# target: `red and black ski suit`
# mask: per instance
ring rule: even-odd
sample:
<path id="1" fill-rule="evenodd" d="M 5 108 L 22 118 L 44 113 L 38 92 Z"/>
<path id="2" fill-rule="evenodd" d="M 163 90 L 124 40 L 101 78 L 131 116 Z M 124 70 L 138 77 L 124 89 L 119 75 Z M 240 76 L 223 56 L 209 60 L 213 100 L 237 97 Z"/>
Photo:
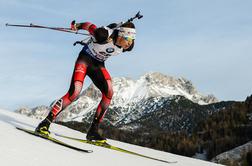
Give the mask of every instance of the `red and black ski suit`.
<path id="1" fill-rule="evenodd" d="M 113 94 L 112 83 L 110 75 L 106 69 L 104 63 L 104 61 L 100 61 L 90 55 L 87 50 L 87 45 L 84 46 L 77 59 L 75 65 L 71 82 L 70 88 L 66 94 L 58 100 L 55 103 L 52 107 L 51 114 L 53 114 L 53 119 L 55 119 L 58 114 L 75 100 L 81 92 L 86 74 L 90 77 L 92 81 L 101 92 L 102 94 L 102 98 L 97 108 L 93 123 L 97 123 L 99 124 L 102 120 L 111 101 Z M 107 40 L 109 36 L 107 31 L 103 28 L 97 28 L 94 24 L 87 22 L 80 24 L 80 28 L 88 31 L 97 41 L 101 43 Z"/>

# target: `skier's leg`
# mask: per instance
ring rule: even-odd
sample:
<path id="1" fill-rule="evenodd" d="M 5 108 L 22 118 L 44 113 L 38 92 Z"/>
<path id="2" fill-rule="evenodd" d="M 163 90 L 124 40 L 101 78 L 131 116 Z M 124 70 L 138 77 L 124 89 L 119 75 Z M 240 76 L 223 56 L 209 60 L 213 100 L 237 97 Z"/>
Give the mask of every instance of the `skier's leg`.
<path id="1" fill-rule="evenodd" d="M 77 60 L 73 74 L 71 83 L 69 91 L 62 97 L 58 100 L 52 105 L 52 108 L 47 117 L 40 123 L 36 129 L 36 131 L 37 131 L 44 134 L 49 134 L 49 132 L 48 130 L 51 123 L 61 111 L 74 101 L 77 98 L 81 91 L 83 84 L 84 79 L 86 75 L 87 67 L 82 61 L 79 61 Z"/>
<path id="2" fill-rule="evenodd" d="M 110 76 L 106 68 L 101 68 L 102 74 L 105 77 L 99 81 L 99 82 L 94 83 L 102 93 L 102 98 L 100 102 L 96 111 L 95 117 L 94 120 L 95 121 L 98 123 L 101 123 L 109 106 L 112 99 L 113 93 L 112 85 L 112 81 Z"/>
<path id="3" fill-rule="evenodd" d="M 89 75 L 92 80 L 97 87 L 102 93 L 102 98 L 99 104 L 97 109 L 91 126 L 89 130 L 87 135 L 87 139 L 92 140 L 107 140 L 99 134 L 98 131 L 99 125 L 102 121 L 105 114 L 110 104 L 113 94 L 112 83 L 111 78 L 108 72 L 105 67 L 101 67 L 98 71 L 94 72 L 97 74 L 93 75 Z"/>
<path id="4" fill-rule="evenodd" d="M 62 97 L 56 102 L 55 103 L 52 107 L 51 111 L 53 115 L 53 119 L 55 119 L 58 114 L 75 100 L 76 100 L 80 93 L 82 89 L 84 79 L 86 75 L 86 70 L 87 68 L 85 64 L 77 62 L 75 66 L 75 67 L 71 83 L 69 91 Z"/>

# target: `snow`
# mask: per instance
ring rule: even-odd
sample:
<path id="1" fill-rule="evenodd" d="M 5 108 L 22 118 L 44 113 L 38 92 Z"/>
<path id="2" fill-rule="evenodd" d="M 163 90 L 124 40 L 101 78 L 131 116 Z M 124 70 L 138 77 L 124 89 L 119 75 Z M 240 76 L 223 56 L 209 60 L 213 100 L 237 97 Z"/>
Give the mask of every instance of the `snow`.
<path id="1" fill-rule="evenodd" d="M 252 141 L 249 142 L 243 145 L 237 147 L 231 150 L 225 152 L 221 154 L 220 154 L 212 159 L 212 161 L 216 161 L 217 162 L 230 160 L 231 161 L 241 161 L 242 157 L 246 154 L 252 150 Z"/>
<path id="2" fill-rule="evenodd" d="M 15 126 L 23 127 L 29 129 L 34 129 L 39 122 L 38 120 L 30 118 L 26 116 L 5 110 L 0 110 L 0 140 L 1 138 L 0 145 L 1 148 L 0 153 L 0 165 L 17 166 L 37 166 L 54 165 L 67 166 L 71 165 L 78 166 L 88 165 L 97 166 L 110 166 L 115 165 L 126 166 L 130 165 L 149 166 L 161 166 L 170 165 L 165 163 L 131 155 L 87 144 L 79 143 L 79 142 L 57 137 L 57 138 L 70 144 L 85 149 L 92 149 L 94 153 L 83 153 L 61 146 L 51 142 L 15 129 Z M 112 140 L 108 140 L 108 142 L 116 146 L 161 159 L 172 161 L 177 161 L 179 162 L 171 165 L 177 166 L 217 166 L 218 164 L 208 162 L 186 157 L 150 149 L 120 142 Z M 57 133 L 79 138 L 85 138 L 85 134 L 81 133 L 60 125 L 52 124 L 51 127 L 51 132 Z"/>

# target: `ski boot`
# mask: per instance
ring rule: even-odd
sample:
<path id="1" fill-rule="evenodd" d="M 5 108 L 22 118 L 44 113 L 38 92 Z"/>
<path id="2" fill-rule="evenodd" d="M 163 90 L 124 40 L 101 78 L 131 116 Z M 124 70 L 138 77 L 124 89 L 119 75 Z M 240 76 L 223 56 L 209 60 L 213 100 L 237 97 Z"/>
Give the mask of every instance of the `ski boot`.
<path id="1" fill-rule="evenodd" d="M 89 130 L 87 134 L 86 138 L 88 141 L 92 141 L 102 143 L 106 143 L 106 138 L 102 136 L 98 133 L 98 124 L 94 123 L 92 123 L 92 125 Z"/>
<path id="2" fill-rule="evenodd" d="M 49 127 L 51 123 L 53 118 L 52 113 L 48 113 L 50 114 L 41 122 L 40 123 L 35 130 L 35 132 L 44 136 L 49 136 L 50 133 L 49 128 Z"/>

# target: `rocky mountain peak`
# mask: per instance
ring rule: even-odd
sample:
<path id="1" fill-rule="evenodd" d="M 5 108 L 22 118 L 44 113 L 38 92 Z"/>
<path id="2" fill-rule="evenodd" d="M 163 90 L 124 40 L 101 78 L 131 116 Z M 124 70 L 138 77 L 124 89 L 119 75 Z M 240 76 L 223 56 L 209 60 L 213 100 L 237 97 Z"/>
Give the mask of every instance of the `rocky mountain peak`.
<path id="1" fill-rule="evenodd" d="M 158 72 L 150 72 L 146 74 L 139 78 L 141 79 L 139 80 L 144 79 L 147 83 L 151 84 L 155 84 L 168 85 L 168 84 L 170 85 L 174 85 L 176 83 L 176 79 L 173 77 L 166 75 L 163 74 Z"/>

